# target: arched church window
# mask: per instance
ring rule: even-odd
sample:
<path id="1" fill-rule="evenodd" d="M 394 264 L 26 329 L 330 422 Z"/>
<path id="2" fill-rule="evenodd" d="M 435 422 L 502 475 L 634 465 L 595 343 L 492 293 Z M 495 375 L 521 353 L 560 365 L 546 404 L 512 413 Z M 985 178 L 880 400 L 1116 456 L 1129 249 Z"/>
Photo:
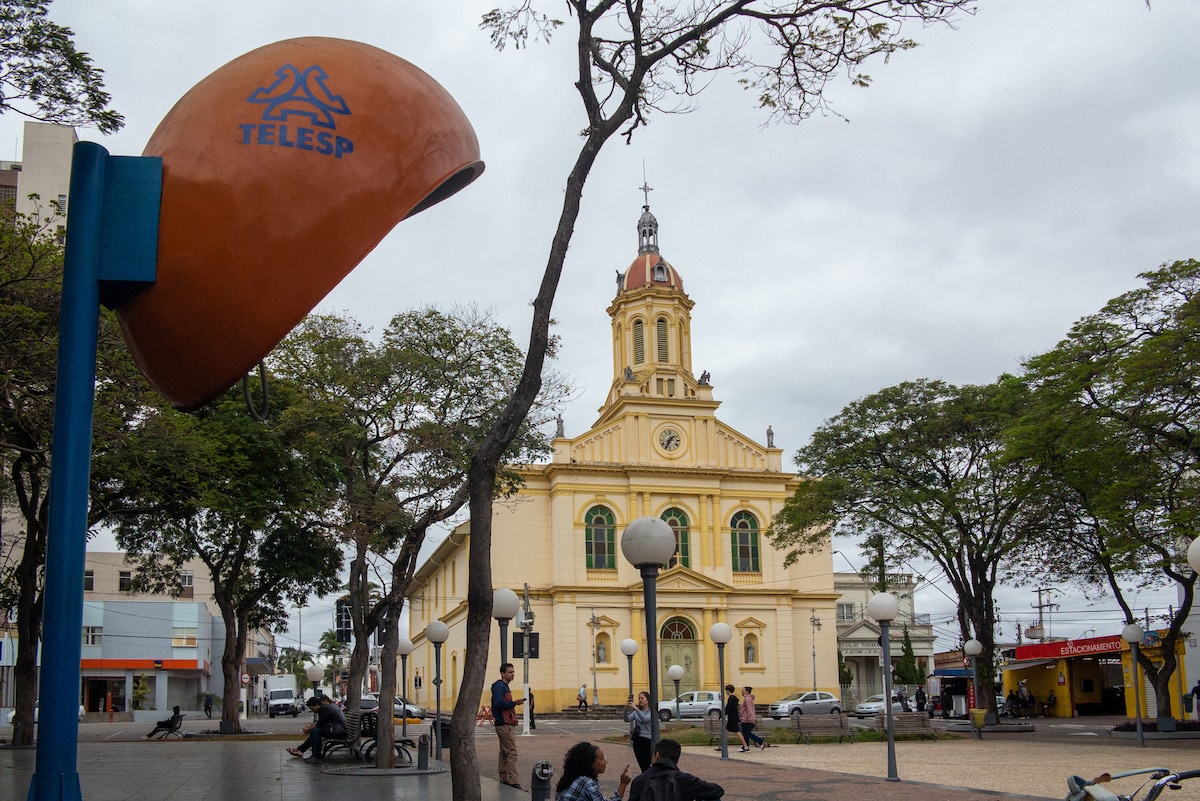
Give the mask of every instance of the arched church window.
<path id="1" fill-rule="evenodd" d="M 644 326 L 642 320 L 635 320 L 633 324 L 633 348 L 634 352 L 633 356 L 635 364 L 641 364 L 645 362 Z"/>
<path id="2" fill-rule="evenodd" d="M 654 266 L 653 280 L 659 282 L 666 282 L 668 279 L 666 265 L 660 261 Z"/>
<path id="3" fill-rule="evenodd" d="M 657 360 L 661 363 L 669 362 L 668 331 L 668 323 L 666 318 L 660 317 L 656 322 L 656 334 Z"/>
<path id="4" fill-rule="evenodd" d="M 676 541 L 676 550 L 666 566 L 671 567 L 681 563 L 684 567 L 690 567 L 690 531 L 689 520 L 685 512 L 677 508 L 670 508 L 661 515 L 661 519 L 670 526 L 675 535 Z"/>
<path id="5" fill-rule="evenodd" d="M 735 514 L 731 520 L 732 565 L 735 572 L 760 572 L 759 538 L 757 521 L 753 514 L 743 511 Z"/>
<path id="6" fill-rule="evenodd" d="M 663 624 L 660 630 L 660 639 L 665 640 L 695 640 L 696 638 L 694 630 L 688 622 L 681 618 L 671 618 Z"/>
<path id="7" fill-rule="evenodd" d="M 585 517 L 585 541 L 586 567 L 590 569 L 616 569 L 615 552 L 615 521 L 611 511 L 601 506 L 595 506 L 588 511 Z"/>

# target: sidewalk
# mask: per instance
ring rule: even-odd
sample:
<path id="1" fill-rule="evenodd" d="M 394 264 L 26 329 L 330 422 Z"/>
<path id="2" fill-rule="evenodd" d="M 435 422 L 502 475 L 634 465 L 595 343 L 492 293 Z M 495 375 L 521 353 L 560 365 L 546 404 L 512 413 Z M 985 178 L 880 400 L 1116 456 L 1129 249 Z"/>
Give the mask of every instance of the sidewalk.
<path id="1" fill-rule="evenodd" d="M 724 785 L 729 801 L 777 801 L 802 800 L 875 801 L 882 795 L 891 801 L 993 801 L 999 793 L 1012 797 L 1063 798 L 1068 773 L 1093 774 L 1161 763 L 1171 767 L 1195 767 L 1200 761 L 1196 741 L 1154 742 L 1143 749 L 1130 742 L 1083 734 L 1048 743 L 1034 735 L 997 735 L 990 738 L 896 743 L 899 782 L 886 782 L 886 745 L 876 743 L 779 746 L 723 759 L 709 747 L 688 747 L 680 761 L 683 769 Z M 224 801 L 274 799 L 293 801 L 355 801 L 389 799 L 400 801 L 452 801 L 450 771 L 429 775 L 377 775 L 341 758 L 322 766 L 309 765 L 284 753 L 287 742 L 276 740 L 228 741 L 143 741 L 114 731 L 107 740 L 102 737 L 79 742 L 78 768 L 83 798 L 93 801 Z M 582 738 L 592 740 L 605 750 L 612 772 L 602 777 L 603 792 L 610 795 L 626 762 L 636 766 L 628 746 L 600 742 L 598 737 L 563 731 L 547 720 L 532 737 L 518 737 L 519 773 L 525 793 L 496 782 L 496 739 L 490 727 L 479 727 L 475 741 L 482 780 L 482 801 L 518 801 L 529 798 L 528 783 L 533 763 L 544 758 L 558 769 L 565 749 Z M 0 799 L 25 799 L 35 766 L 35 749 L 0 749 Z M 1172 801 L 1191 801 L 1190 788 L 1172 796 Z"/>

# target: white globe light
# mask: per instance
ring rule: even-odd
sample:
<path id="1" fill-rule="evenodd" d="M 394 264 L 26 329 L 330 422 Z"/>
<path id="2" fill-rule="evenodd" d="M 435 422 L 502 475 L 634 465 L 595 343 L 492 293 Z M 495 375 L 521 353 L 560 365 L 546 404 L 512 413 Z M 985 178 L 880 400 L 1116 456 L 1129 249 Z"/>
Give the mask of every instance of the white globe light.
<path id="1" fill-rule="evenodd" d="M 727 644 L 732 638 L 732 629 L 728 624 L 722 623 L 716 623 L 710 628 L 709 637 L 714 643 L 721 644 Z"/>
<path id="2" fill-rule="evenodd" d="M 492 617 L 498 620 L 510 620 L 516 616 L 520 608 L 520 600 L 513 590 L 506 588 L 494 589 L 493 596 L 493 604 Z"/>
<path id="3" fill-rule="evenodd" d="M 622 641 L 620 645 L 620 649 L 623 655 L 630 657 L 634 656 L 638 652 L 639 648 L 637 641 L 631 638 Z"/>
<path id="4" fill-rule="evenodd" d="M 1122 639 L 1131 645 L 1141 642 L 1144 636 L 1144 631 L 1142 627 L 1135 623 L 1131 623 L 1122 628 L 1121 635 Z"/>
<path id="5" fill-rule="evenodd" d="M 426 638 L 433 643 L 443 643 L 448 639 L 449 633 L 448 625 L 439 620 L 435 620 L 427 625 L 425 632 Z"/>
<path id="6" fill-rule="evenodd" d="M 626 560 L 635 567 L 646 565 L 664 565 L 674 553 L 676 545 L 675 535 L 669 524 L 659 518 L 646 516 L 633 520 L 626 528 L 621 537 L 621 550 Z"/>
<path id="7" fill-rule="evenodd" d="M 414 651 L 415 647 L 411 639 L 403 637 L 399 639 L 397 646 L 397 651 L 400 655 L 405 656 L 409 655 Z"/>
<path id="8" fill-rule="evenodd" d="M 325 670 L 322 666 L 315 664 L 311 664 L 306 670 L 306 676 L 310 682 L 317 683 L 325 676 Z"/>
<path id="9" fill-rule="evenodd" d="M 668 677 L 671 681 L 679 681 L 685 676 L 685 669 L 681 666 L 676 664 L 670 666 L 667 673 Z"/>
<path id="10" fill-rule="evenodd" d="M 879 622 L 889 622 L 898 616 L 898 599 L 892 593 L 882 592 L 872 596 L 867 605 L 867 615 Z"/>
<path id="11" fill-rule="evenodd" d="M 1188 563 L 1195 573 L 1200 573 L 1200 537 L 1196 537 L 1192 542 L 1188 548 L 1187 553 L 1187 559 Z"/>
<path id="12" fill-rule="evenodd" d="M 977 656 L 982 653 L 983 645 L 979 640 L 973 638 L 968 640 L 967 640 L 963 647 L 964 653 L 972 657 Z"/>

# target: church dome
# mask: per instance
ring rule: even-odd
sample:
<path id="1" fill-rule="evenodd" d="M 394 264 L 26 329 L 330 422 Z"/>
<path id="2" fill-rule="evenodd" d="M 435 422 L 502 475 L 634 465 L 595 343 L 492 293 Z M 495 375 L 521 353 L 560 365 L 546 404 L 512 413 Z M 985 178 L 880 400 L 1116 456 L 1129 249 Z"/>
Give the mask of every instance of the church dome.
<path id="1" fill-rule="evenodd" d="M 630 290 L 648 286 L 656 286 L 666 288 L 674 288 L 684 292 L 682 279 L 677 272 L 658 252 L 654 251 L 639 254 L 624 274 L 623 289 Z"/>

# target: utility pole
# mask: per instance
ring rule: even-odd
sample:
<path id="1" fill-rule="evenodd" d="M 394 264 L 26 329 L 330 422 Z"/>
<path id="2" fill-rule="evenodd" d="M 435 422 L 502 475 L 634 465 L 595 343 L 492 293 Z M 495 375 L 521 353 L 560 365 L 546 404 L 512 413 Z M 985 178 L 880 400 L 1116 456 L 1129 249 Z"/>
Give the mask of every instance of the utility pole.
<path id="1" fill-rule="evenodd" d="M 528 700 L 530 696 L 529 662 L 530 634 L 535 620 L 530 606 L 529 587 L 525 582 L 523 596 L 523 606 L 518 624 L 522 632 L 523 672 L 524 696 L 528 702 L 523 705 L 523 735 L 528 737 L 531 733 L 531 718 L 533 711 Z"/>
<path id="2" fill-rule="evenodd" d="M 1054 588 L 1036 588 L 1035 590 L 1038 596 L 1038 603 L 1030 607 L 1038 610 L 1038 623 L 1034 626 L 1030 627 L 1026 632 L 1032 639 L 1043 640 L 1047 639 L 1047 633 L 1044 621 L 1044 610 L 1049 609 L 1053 610 L 1059 608 L 1058 604 L 1053 603 L 1048 600 L 1043 602 L 1043 592 L 1048 599 L 1051 593 L 1059 591 Z"/>
<path id="3" fill-rule="evenodd" d="M 594 612 L 594 606 L 592 606 L 589 624 L 589 628 L 591 633 L 592 647 L 593 700 L 592 698 L 592 705 L 598 705 L 599 701 L 598 697 L 597 672 L 596 635 L 599 625 Z"/>

